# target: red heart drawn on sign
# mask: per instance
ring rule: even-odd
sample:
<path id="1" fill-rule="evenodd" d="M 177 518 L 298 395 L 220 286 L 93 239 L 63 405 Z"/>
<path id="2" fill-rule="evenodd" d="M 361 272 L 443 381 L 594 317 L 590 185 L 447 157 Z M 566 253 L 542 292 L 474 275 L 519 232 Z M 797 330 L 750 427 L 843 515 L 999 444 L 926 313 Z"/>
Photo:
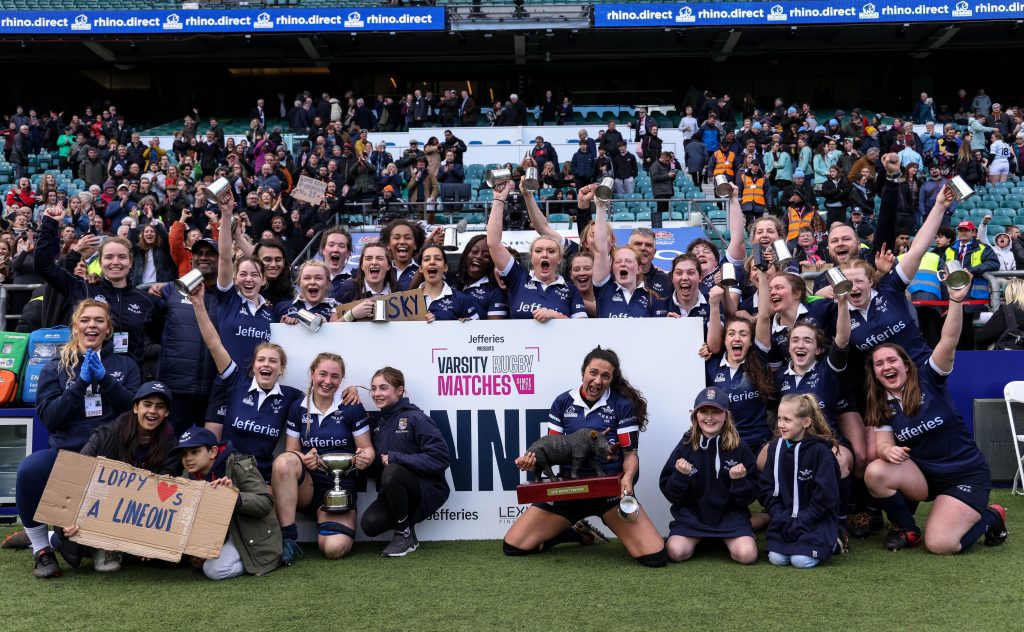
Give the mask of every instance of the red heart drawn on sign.
<path id="1" fill-rule="evenodd" d="M 162 503 L 165 501 L 178 491 L 178 486 L 175 484 L 171 484 L 161 481 L 157 484 L 157 493 Z"/>

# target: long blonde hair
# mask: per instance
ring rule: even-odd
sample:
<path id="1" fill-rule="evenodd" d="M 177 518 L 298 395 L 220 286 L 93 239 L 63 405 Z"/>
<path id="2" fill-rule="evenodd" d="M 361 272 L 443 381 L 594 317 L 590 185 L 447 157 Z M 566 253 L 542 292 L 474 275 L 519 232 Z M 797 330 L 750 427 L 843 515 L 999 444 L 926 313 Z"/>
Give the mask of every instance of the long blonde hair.
<path id="1" fill-rule="evenodd" d="M 1024 309 L 1024 279 L 1014 278 L 1008 282 L 1004 289 L 1004 302 Z"/>
<path id="2" fill-rule="evenodd" d="M 94 307 L 101 308 L 104 312 L 107 322 L 108 329 L 105 339 L 111 339 L 113 332 L 113 328 L 110 318 L 110 309 L 107 303 L 93 299 L 84 299 L 76 305 L 71 318 L 71 335 L 68 341 L 60 349 L 59 356 L 60 360 L 59 365 L 65 369 L 69 378 L 74 378 L 79 361 L 79 346 L 82 339 L 77 324 L 86 309 Z"/>
<path id="3" fill-rule="evenodd" d="M 720 447 L 724 450 L 733 450 L 738 448 L 742 443 L 735 425 L 732 413 L 729 411 L 725 411 L 725 421 L 719 434 L 721 441 Z M 700 449 L 700 439 L 703 435 L 699 429 L 696 417 L 696 409 L 690 413 L 691 427 L 689 434 L 689 442 L 691 447 L 696 450 Z"/>
<path id="4" fill-rule="evenodd" d="M 838 445 L 835 438 L 825 419 L 816 396 L 808 393 L 802 394 L 791 394 L 783 396 L 780 401 L 780 405 L 789 403 L 795 405 L 795 414 L 798 419 L 811 419 L 811 425 L 806 429 L 806 433 L 823 439 L 830 443 L 834 449 Z"/>

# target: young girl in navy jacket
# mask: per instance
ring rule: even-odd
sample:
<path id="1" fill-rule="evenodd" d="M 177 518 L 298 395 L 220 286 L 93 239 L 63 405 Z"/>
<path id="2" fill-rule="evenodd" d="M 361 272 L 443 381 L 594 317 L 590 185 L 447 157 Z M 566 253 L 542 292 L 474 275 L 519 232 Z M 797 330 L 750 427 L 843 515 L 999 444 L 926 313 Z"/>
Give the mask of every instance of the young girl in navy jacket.
<path id="1" fill-rule="evenodd" d="M 667 545 L 669 559 L 678 562 L 689 560 L 701 538 L 723 538 L 733 560 L 744 564 L 756 562 L 757 552 L 748 507 L 757 495 L 757 470 L 754 456 L 749 447 L 740 440 L 728 408 L 728 394 L 720 388 L 711 387 L 702 390 L 696 399 L 691 417 L 692 426 L 672 452 L 661 473 L 660 484 L 662 492 L 671 503 L 672 520 Z"/>
<path id="2" fill-rule="evenodd" d="M 777 566 L 790 565 L 799 568 L 811 568 L 828 559 L 836 546 L 839 533 L 839 465 L 834 453 L 836 443 L 821 412 L 816 398 L 812 394 L 784 395 L 779 406 L 777 424 L 779 436 L 768 445 L 768 457 L 762 476 L 760 497 L 770 520 L 766 534 L 769 561 Z"/>

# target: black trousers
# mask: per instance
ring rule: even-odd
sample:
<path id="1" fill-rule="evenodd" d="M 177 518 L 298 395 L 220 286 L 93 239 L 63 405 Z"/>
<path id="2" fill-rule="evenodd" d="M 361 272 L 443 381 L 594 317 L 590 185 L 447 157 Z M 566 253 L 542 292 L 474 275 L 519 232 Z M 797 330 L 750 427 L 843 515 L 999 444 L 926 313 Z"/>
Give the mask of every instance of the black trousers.
<path id="1" fill-rule="evenodd" d="M 421 502 L 419 480 L 409 469 L 397 464 L 390 464 L 384 468 L 380 481 L 380 489 L 377 497 L 364 513 L 361 520 L 362 531 L 372 538 L 395 527 L 401 522 L 406 522 L 413 511 Z"/>

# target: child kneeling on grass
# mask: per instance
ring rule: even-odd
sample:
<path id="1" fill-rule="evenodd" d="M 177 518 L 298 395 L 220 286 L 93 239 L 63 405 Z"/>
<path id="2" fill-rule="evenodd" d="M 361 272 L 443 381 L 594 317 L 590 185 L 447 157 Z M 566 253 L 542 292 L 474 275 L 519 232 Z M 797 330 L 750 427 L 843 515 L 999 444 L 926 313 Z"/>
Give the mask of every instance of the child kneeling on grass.
<path id="1" fill-rule="evenodd" d="M 757 548 L 750 521 L 749 505 L 754 501 L 758 491 L 756 460 L 750 448 L 740 440 L 730 412 L 728 394 L 722 389 L 711 387 L 700 390 L 691 413 L 691 427 L 670 455 L 661 473 L 660 488 L 671 504 L 672 520 L 667 544 L 668 558 L 677 563 L 691 558 L 697 545 L 704 538 L 723 539 L 733 560 L 745 564 L 753 564 L 757 558 Z"/>
<path id="2" fill-rule="evenodd" d="M 816 397 L 809 394 L 783 396 L 779 406 L 777 424 L 779 436 L 768 445 L 767 461 L 762 474 L 760 499 L 770 517 L 766 533 L 769 561 L 776 566 L 791 565 L 798 568 L 812 568 L 828 559 L 836 547 L 839 534 L 839 464 L 834 452 L 837 445 L 822 414 Z"/>
<path id="3" fill-rule="evenodd" d="M 194 426 L 181 435 L 176 451 L 180 453 L 183 465 L 189 478 L 208 481 L 214 486 L 232 486 L 239 492 L 225 542 L 219 557 L 206 560 L 202 565 L 205 576 L 215 580 L 229 579 L 243 574 L 264 575 L 278 566 L 282 550 L 280 526 L 274 511 L 274 500 L 257 467 L 255 458 L 235 451 L 230 442 L 220 443 L 212 431 Z"/>

